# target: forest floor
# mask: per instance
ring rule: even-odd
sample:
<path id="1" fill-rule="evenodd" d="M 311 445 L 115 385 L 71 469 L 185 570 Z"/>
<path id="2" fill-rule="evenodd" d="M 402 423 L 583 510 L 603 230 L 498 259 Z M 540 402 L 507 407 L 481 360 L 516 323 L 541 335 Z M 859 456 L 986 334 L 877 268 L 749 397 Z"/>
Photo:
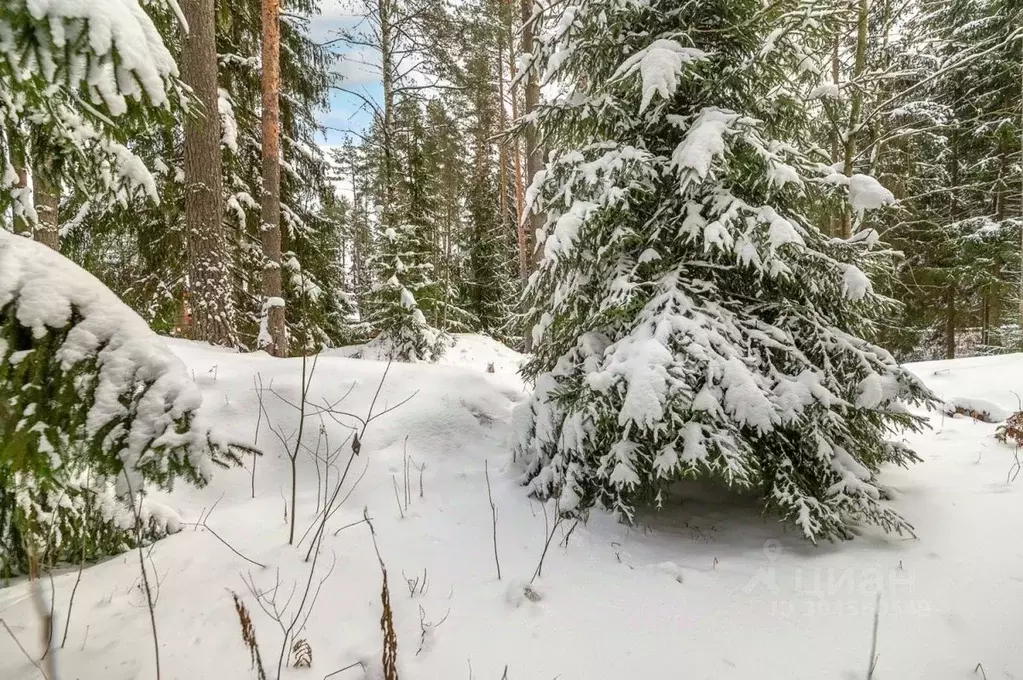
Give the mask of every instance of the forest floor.
<path id="1" fill-rule="evenodd" d="M 381 677 L 381 567 L 363 511 L 371 518 L 386 574 L 397 643 L 398 670 L 402 680 L 837 679 L 867 678 L 877 612 L 874 680 L 1023 679 L 1023 482 L 1011 448 L 994 440 L 995 425 L 931 414 L 932 431 L 908 438 L 924 460 L 909 470 L 886 469 L 882 480 L 896 491 L 895 507 L 916 527 L 917 537 L 890 537 L 870 530 L 850 542 L 814 546 L 759 511 L 755 502 L 704 489 L 646 514 L 630 529 L 598 514 L 585 526 L 554 522 L 553 510 L 527 498 L 509 455 L 510 412 L 527 394 L 516 373 L 521 356 L 482 337 L 461 336 L 440 365 L 392 365 L 373 408 L 383 414 L 369 423 L 324 533 L 319 560 L 304 562 L 311 539 L 289 547 L 290 462 L 272 429 L 290 441 L 298 427 L 302 361 L 232 353 L 178 340 L 171 345 L 202 386 L 205 408 L 225 433 L 250 444 L 256 436 L 266 454 L 256 462 L 254 490 L 249 468 L 220 472 L 206 489 L 179 488 L 156 497 L 193 525 L 145 550 L 154 593 L 161 679 L 255 679 L 231 594 L 236 592 L 249 609 L 267 678 L 277 678 L 283 628 L 257 604 L 253 588 L 311 650 L 311 668 L 283 668 L 282 677 L 346 680 Z M 88 680 L 156 679 L 150 615 L 142 592 L 137 551 L 85 569 L 76 593 L 66 643 L 56 654 L 59 678 Z M 1023 389 L 1023 355 L 917 364 L 912 369 L 946 399 L 984 399 L 1012 412 Z M 322 417 L 309 415 L 303 440 L 313 452 L 339 449 L 328 474 L 306 449 L 298 453 L 296 544 L 329 498 L 349 458 L 352 416 Z M 345 358 L 342 350 L 317 359 L 309 399 L 366 418 L 387 365 L 379 361 Z M 28 585 L 23 580 L 0 590 L 0 617 L 31 655 L 39 654 L 39 626 Z M 5 630 L 0 630 L 0 679 L 40 677 Z M 70 568 L 53 578 L 59 641 L 78 571 Z M 257 385 L 261 377 L 266 416 L 261 415 Z M 495 527 L 501 579 L 495 563 Z"/>

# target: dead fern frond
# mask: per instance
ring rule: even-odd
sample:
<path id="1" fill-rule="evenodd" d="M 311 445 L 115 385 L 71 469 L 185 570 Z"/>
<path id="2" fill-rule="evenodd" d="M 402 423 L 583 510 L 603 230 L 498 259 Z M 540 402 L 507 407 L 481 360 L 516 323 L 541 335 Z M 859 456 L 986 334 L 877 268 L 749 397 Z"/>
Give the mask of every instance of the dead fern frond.
<path id="1" fill-rule="evenodd" d="M 383 667 L 385 680 L 398 680 L 398 674 L 396 665 L 397 653 L 397 642 L 390 600 L 386 570 L 381 561 L 382 577 L 382 607 L 381 626 L 383 634 Z"/>
<path id="2" fill-rule="evenodd" d="M 296 640 L 292 648 L 293 660 L 293 667 L 298 668 L 307 668 L 311 667 L 313 656 L 311 647 L 306 639 L 302 638 Z"/>
<path id="3" fill-rule="evenodd" d="M 382 610 L 380 622 L 383 635 L 383 644 L 382 659 L 384 680 L 399 680 L 397 668 L 397 648 L 398 644 L 395 630 L 386 568 L 377 543 L 375 529 L 371 520 L 368 515 L 368 508 L 364 508 L 364 520 L 369 527 L 374 548 L 382 572 L 382 588 L 381 592 Z"/>
<path id="4" fill-rule="evenodd" d="M 262 663 L 254 628 L 247 608 L 240 599 L 237 594 L 232 591 L 236 611 L 238 615 L 244 644 L 250 652 L 250 657 L 252 666 L 257 672 L 257 680 L 266 680 L 266 675 Z"/>
<path id="5" fill-rule="evenodd" d="M 995 435 L 996 439 L 1001 442 L 1013 444 L 1018 447 L 1023 446 L 1023 411 L 1018 411 L 1013 414 L 1001 425 L 997 429 Z"/>

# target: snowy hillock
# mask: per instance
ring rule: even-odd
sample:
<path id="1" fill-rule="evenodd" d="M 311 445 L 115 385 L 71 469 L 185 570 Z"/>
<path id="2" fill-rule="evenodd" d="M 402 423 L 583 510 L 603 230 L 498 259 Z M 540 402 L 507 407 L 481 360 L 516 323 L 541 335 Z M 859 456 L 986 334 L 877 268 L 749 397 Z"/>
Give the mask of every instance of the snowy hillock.
<path id="1" fill-rule="evenodd" d="M 445 336 L 442 353 L 436 363 L 443 366 L 460 366 L 487 371 L 492 364 L 494 373 L 505 374 L 516 374 L 526 358 L 522 355 L 492 338 L 481 335 L 462 333 L 453 333 Z M 356 345 L 329 350 L 325 353 L 329 356 L 336 356 L 386 361 L 387 357 L 378 346 L 371 343 L 364 345 Z"/>
<path id="2" fill-rule="evenodd" d="M 268 678 L 276 678 L 283 628 L 258 605 L 274 595 L 286 627 L 300 611 L 292 636 L 311 648 L 311 668 L 294 668 L 290 644 L 282 663 L 282 678 L 335 678 L 382 678 L 381 570 L 363 512 L 371 518 L 387 576 L 397 644 L 397 669 L 401 679 L 616 680 L 620 678 L 811 679 L 866 678 L 877 611 L 876 678 L 966 679 L 1022 677 L 1023 663 L 1015 642 L 1023 616 L 1023 543 L 1023 481 L 1010 482 L 1014 450 L 994 440 L 995 425 L 931 412 L 932 431 L 910 437 L 924 462 L 880 476 L 899 511 L 915 526 L 917 538 L 896 538 L 865 528 L 854 541 L 814 547 L 772 518 L 762 518 L 757 502 L 708 488 L 682 489 L 659 510 L 645 510 L 631 529 L 595 512 L 586 525 L 555 521 L 554 508 L 527 499 L 509 446 L 511 410 L 528 395 L 516 372 L 520 356 L 485 339 L 463 335 L 445 355 L 446 365 L 401 365 L 329 354 L 317 358 L 308 391 L 309 404 L 333 404 L 334 416 L 308 418 L 298 463 L 296 548 L 288 545 L 290 466 L 286 447 L 297 431 L 302 362 L 228 352 L 195 343 L 170 341 L 202 392 L 205 415 L 229 436 L 257 444 L 266 454 L 250 468 L 219 473 L 208 487 L 157 495 L 193 526 L 154 545 L 150 569 L 160 589 L 155 611 L 162 678 L 255 679 L 231 593 L 247 606 Z M 113 680 L 155 677 L 150 616 L 140 597 L 138 556 L 123 555 L 83 570 L 74 598 L 66 644 L 55 653 L 62 677 Z M 909 368 L 943 398 L 983 400 L 1012 411 L 1023 382 L 1023 355 L 913 365 Z M 300 540 L 350 458 L 350 433 L 371 411 L 382 414 L 366 427 L 313 570 L 304 560 L 310 539 Z M 0 617 L 31 655 L 38 657 L 38 618 L 26 582 L 0 589 Z M 5 631 L 0 629 L 0 679 L 41 677 Z M 57 639 L 61 638 L 78 569 L 69 569 L 53 578 Z M 338 448 L 342 453 L 326 467 L 312 456 Z"/>

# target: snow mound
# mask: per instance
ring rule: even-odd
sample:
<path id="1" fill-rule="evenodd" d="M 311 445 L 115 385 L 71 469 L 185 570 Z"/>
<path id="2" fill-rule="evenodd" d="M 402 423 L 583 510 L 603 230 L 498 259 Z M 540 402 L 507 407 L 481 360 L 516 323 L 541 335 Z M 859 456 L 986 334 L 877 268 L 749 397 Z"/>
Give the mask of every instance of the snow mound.
<path id="1" fill-rule="evenodd" d="M 487 336 L 475 334 L 454 333 L 448 335 L 441 355 L 434 365 L 452 366 L 509 376 L 516 374 L 526 360 L 526 356 Z M 327 350 L 323 356 L 352 358 L 376 361 L 387 361 L 386 352 L 377 344 L 371 342 L 364 345 L 356 345 Z"/>
<path id="2" fill-rule="evenodd" d="M 854 212 L 861 215 L 865 212 L 879 209 L 884 206 L 895 203 L 895 198 L 891 191 L 884 187 L 874 178 L 868 175 L 860 174 L 853 174 L 849 179 L 849 202 Z"/>
<path id="3" fill-rule="evenodd" d="M 878 678 L 965 678 L 981 658 L 990 678 L 1017 676 L 1021 665 L 1013 642 L 1023 621 L 1018 604 L 1023 598 L 1023 552 L 1010 538 L 1023 533 L 1023 485 L 1005 483 L 1011 459 L 985 451 L 986 425 L 931 413 L 934 431 L 907 436 L 926 464 L 881 473 L 900 511 L 913 521 L 918 538 L 903 541 L 866 530 L 855 543 L 811 546 L 778 523 L 760 518 L 758 506 L 713 489 L 671 496 L 629 528 L 596 511 L 586 523 L 554 523 L 550 507 L 530 502 L 509 455 L 513 374 L 487 374 L 482 362 L 497 359 L 513 367 L 519 355 L 481 336 L 460 336 L 442 365 L 392 364 L 375 406 L 394 409 L 370 425 L 345 493 L 351 495 L 330 523 L 321 564 L 312 581 L 317 601 L 301 634 L 315 652 L 312 679 L 352 666 L 337 678 L 381 678 L 381 571 L 362 513 L 368 508 L 387 570 L 402 679 L 435 680 L 470 677 L 508 678 L 678 678 L 680 658 L 697 676 L 725 680 L 861 677 L 876 611 L 879 617 Z M 227 470 L 204 489 L 180 488 L 159 500 L 190 522 L 217 504 L 208 523 L 242 558 L 205 531 L 187 529 L 156 543 L 146 562 L 159 577 L 158 619 L 164 677 L 240 679 L 253 677 L 230 591 L 247 603 L 265 661 L 281 650 L 281 632 L 244 587 L 242 575 L 271 590 L 279 576 L 282 605 L 297 583 L 292 612 L 310 573 L 302 551 L 288 546 L 282 494 L 289 488 L 289 461 L 264 420 L 258 432 L 264 451 L 251 482 L 249 470 Z M 149 618 L 137 595 L 138 562 L 129 555 L 86 568 L 77 592 L 66 646 L 57 650 L 60 663 L 80 677 L 119 680 L 155 677 Z M 254 379 L 291 401 L 299 391 L 301 363 L 257 353 L 242 355 L 176 339 L 168 344 L 197 378 L 206 415 L 251 442 L 260 412 Z M 911 370 L 940 392 L 998 404 L 1017 404 L 1012 392 L 1023 384 L 1023 354 L 911 365 Z M 330 355 L 320 357 L 311 387 L 312 402 L 345 398 L 343 409 L 363 416 L 370 407 L 387 363 Z M 25 645 L 39 638 L 39 620 L 27 582 L 0 589 L 0 615 Z M 299 534 L 314 520 L 321 467 L 305 452 L 298 459 Z M 30 678 L 35 671 L 8 635 L 0 635 L 0 678 Z M 56 636 L 61 637 L 76 570 L 54 575 Z M 296 413 L 268 391 L 263 396 L 271 421 L 287 436 L 296 426 Z M 406 502 L 403 451 L 406 438 L 413 490 Z M 332 444 L 345 438 L 346 427 L 324 419 Z M 406 582 L 428 573 L 426 592 L 410 595 Z M 308 445 L 315 451 L 319 420 L 307 422 Z M 469 407 L 493 418 L 486 426 L 472 416 Z M 865 399 L 876 399 L 879 385 L 864 385 Z M 526 590 L 544 554 L 542 577 Z M 302 677 L 303 671 L 286 666 L 283 677 Z M 496 578 L 495 543 L 503 576 Z M 488 481 L 498 520 L 491 515 Z"/>
<path id="4" fill-rule="evenodd" d="M 945 401 L 941 409 L 948 416 L 964 415 L 989 423 L 999 423 L 1004 421 L 1011 415 L 1010 411 L 993 402 L 984 399 L 960 397 L 956 397 Z"/>

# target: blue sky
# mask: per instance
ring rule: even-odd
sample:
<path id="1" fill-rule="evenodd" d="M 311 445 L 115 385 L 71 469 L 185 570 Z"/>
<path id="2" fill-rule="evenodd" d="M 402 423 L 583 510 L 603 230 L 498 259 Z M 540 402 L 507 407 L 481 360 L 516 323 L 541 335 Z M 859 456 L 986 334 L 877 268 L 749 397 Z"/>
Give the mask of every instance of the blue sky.
<path id="1" fill-rule="evenodd" d="M 362 131 L 369 125 L 371 117 L 359 97 L 334 90 L 330 96 L 331 108 L 320 115 L 320 123 L 328 128 L 321 142 L 328 145 L 338 145 L 344 140 L 346 130 Z M 343 86 L 356 91 L 374 101 L 380 101 L 382 93 L 378 75 L 364 63 L 375 61 L 375 55 L 339 45 L 337 51 L 345 56 L 338 68 L 344 79 Z M 339 0 L 321 0 L 321 15 L 314 18 L 310 26 L 311 37 L 319 43 L 338 37 L 335 31 L 346 26 L 352 26 L 355 20 L 351 7 L 352 3 Z"/>

